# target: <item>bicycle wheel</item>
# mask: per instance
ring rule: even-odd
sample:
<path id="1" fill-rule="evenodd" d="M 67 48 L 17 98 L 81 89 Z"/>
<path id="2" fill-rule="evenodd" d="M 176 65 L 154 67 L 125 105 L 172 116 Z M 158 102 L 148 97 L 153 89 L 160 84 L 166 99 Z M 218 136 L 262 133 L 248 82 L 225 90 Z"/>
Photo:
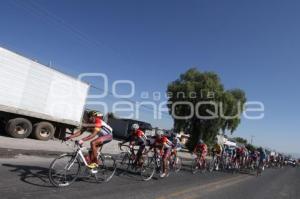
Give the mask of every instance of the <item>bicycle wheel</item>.
<path id="1" fill-rule="evenodd" d="M 257 176 L 261 175 L 262 173 L 263 168 L 263 164 L 259 162 L 257 168 Z"/>
<path id="2" fill-rule="evenodd" d="M 176 157 L 173 164 L 173 168 L 175 172 L 176 173 L 180 171 L 182 167 L 182 161 L 180 157 Z"/>
<path id="3" fill-rule="evenodd" d="M 241 171 L 241 167 L 239 162 L 237 161 L 235 161 L 234 166 L 234 170 L 237 174 L 238 173 Z"/>
<path id="4" fill-rule="evenodd" d="M 228 171 L 230 168 L 230 163 L 228 158 L 226 158 L 225 161 L 224 165 L 225 163 L 224 167 L 224 170 Z"/>
<path id="5" fill-rule="evenodd" d="M 155 172 L 155 163 L 153 158 L 147 157 L 143 157 L 143 163 L 141 167 L 140 166 L 140 171 L 141 177 L 143 181 L 149 181 L 153 176 Z"/>
<path id="6" fill-rule="evenodd" d="M 155 156 L 154 158 L 153 156 L 153 159 L 155 166 L 156 173 L 159 174 L 162 172 L 162 164 L 163 164 L 160 157 Z"/>
<path id="7" fill-rule="evenodd" d="M 119 163 L 120 170 L 121 169 L 124 171 L 129 171 L 132 160 L 131 162 L 130 158 L 130 154 L 125 152 L 123 153 L 122 153 L 119 159 L 121 160 Z"/>
<path id="8" fill-rule="evenodd" d="M 202 174 L 207 172 L 208 170 L 207 160 L 202 160 L 200 163 L 200 167 L 199 167 Z"/>
<path id="9" fill-rule="evenodd" d="M 226 169 L 226 160 L 223 158 L 222 158 L 219 164 L 219 167 L 220 171 L 225 171 Z"/>
<path id="10" fill-rule="evenodd" d="M 103 181 L 107 182 L 111 180 L 114 175 L 116 171 L 116 162 L 114 158 L 112 156 L 108 155 L 101 155 L 97 158 L 103 163 L 96 169 L 97 171 L 94 175 L 96 179 L 97 182 L 101 182 Z"/>
<path id="11" fill-rule="evenodd" d="M 214 158 L 212 159 L 211 159 L 208 165 L 208 170 L 209 172 L 213 172 L 214 171 L 216 162 Z"/>
<path id="12" fill-rule="evenodd" d="M 197 159 L 194 159 L 192 163 L 191 169 L 193 174 L 196 174 L 199 170 L 199 164 Z"/>
<path id="13" fill-rule="evenodd" d="M 49 179 L 52 184 L 57 187 L 63 187 L 71 185 L 77 178 L 79 174 L 81 165 L 76 155 L 72 154 L 63 154 L 57 158 L 50 164 L 49 173 Z"/>

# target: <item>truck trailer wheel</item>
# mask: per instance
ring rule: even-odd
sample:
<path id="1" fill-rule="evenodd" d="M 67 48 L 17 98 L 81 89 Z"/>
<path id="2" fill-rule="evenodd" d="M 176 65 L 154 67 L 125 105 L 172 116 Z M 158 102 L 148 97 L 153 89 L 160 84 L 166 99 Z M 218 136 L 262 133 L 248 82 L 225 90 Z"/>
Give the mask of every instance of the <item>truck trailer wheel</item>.
<path id="1" fill-rule="evenodd" d="M 51 123 L 47 122 L 40 122 L 35 125 L 34 130 L 32 136 L 37 139 L 40 140 L 46 141 L 50 139 L 54 136 L 55 130 L 55 128 Z"/>
<path id="2" fill-rule="evenodd" d="M 9 120 L 7 124 L 6 125 L 6 131 L 8 135 L 14 138 L 26 138 L 31 134 L 32 130 L 32 125 L 30 121 L 24 118 L 17 118 Z"/>

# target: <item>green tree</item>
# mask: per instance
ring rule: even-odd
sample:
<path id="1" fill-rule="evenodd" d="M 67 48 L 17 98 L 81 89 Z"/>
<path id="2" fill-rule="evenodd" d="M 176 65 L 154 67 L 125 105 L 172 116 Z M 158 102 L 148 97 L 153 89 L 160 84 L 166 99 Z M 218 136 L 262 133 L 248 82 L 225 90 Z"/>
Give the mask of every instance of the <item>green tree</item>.
<path id="1" fill-rule="evenodd" d="M 223 104 L 221 112 L 226 116 L 234 116 L 231 118 L 227 118 L 229 119 L 222 120 L 222 129 L 224 133 L 227 130 L 231 132 L 232 133 L 236 130 L 241 121 L 240 116 L 241 112 L 243 111 L 243 107 L 246 101 L 246 97 L 245 92 L 240 89 L 233 89 L 231 90 L 225 91 L 223 94 L 222 104 Z"/>
<path id="2" fill-rule="evenodd" d="M 191 150 L 193 148 L 199 138 L 201 138 L 208 143 L 212 143 L 217 134 L 222 130 L 224 134 L 227 131 L 234 132 L 240 123 L 240 115 L 243 109 L 243 106 L 246 100 L 245 94 L 242 90 L 237 89 L 226 91 L 223 86 L 219 77 L 216 73 L 210 72 L 201 72 L 194 68 L 193 68 L 182 74 L 181 74 L 179 78 L 168 85 L 167 91 L 169 96 L 168 105 L 169 111 L 174 120 L 174 129 L 179 130 L 183 129 L 191 135 L 188 146 Z M 189 106 L 181 102 L 191 103 L 194 108 L 198 108 L 192 113 L 193 109 Z M 217 117 L 212 117 L 213 113 L 217 113 Z M 229 118 L 219 117 L 222 116 L 233 116 Z M 199 113 L 197 117 L 195 111 Z M 174 115 L 182 117 L 180 118 L 174 117 L 176 116 Z M 200 103 L 203 103 L 199 106 L 196 106 Z M 191 118 L 187 116 L 192 115 Z"/>

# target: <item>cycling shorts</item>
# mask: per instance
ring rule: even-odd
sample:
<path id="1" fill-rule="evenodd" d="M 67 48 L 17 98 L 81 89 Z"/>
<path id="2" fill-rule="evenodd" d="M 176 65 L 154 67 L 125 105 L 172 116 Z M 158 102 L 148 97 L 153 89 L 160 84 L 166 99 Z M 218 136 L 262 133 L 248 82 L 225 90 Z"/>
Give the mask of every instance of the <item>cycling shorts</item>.
<path id="1" fill-rule="evenodd" d="M 171 149 L 169 148 L 165 148 L 164 151 L 162 158 L 164 159 L 168 158 L 171 154 Z"/>

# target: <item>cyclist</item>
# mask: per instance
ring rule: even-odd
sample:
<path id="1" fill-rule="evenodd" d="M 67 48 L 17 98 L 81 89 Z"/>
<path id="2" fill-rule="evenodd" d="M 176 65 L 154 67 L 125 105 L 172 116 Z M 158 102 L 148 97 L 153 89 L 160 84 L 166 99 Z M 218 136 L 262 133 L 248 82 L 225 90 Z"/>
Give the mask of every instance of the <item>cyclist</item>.
<path id="1" fill-rule="evenodd" d="M 250 153 L 248 149 L 246 148 L 248 147 L 244 147 L 244 155 L 243 162 L 244 166 L 246 166 L 247 168 L 249 161 Z"/>
<path id="2" fill-rule="evenodd" d="M 261 170 L 262 171 L 264 170 L 264 166 L 266 158 L 266 153 L 265 151 L 261 146 L 258 150 L 259 155 L 259 159 L 258 166 L 257 175 L 261 174 Z"/>
<path id="3" fill-rule="evenodd" d="M 129 141 L 130 146 L 131 150 L 132 153 L 135 154 L 134 151 L 134 145 L 139 146 L 138 153 L 137 151 L 136 158 L 134 164 L 137 165 L 141 163 L 141 157 L 145 148 L 146 144 L 147 137 L 146 137 L 144 132 L 142 131 L 137 123 L 133 123 L 131 127 L 131 134 L 128 140 L 123 141 L 125 142 L 119 143 L 119 145 L 123 145 L 125 143 Z"/>
<path id="4" fill-rule="evenodd" d="M 223 157 L 225 157 L 225 162 L 227 165 L 226 164 L 227 168 L 227 169 L 231 169 L 231 163 L 234 156 L 234 148 L 227 145 L 224 145 L 224 150 Z"/>
<path id="5" fill-rule="evenodd" d="M 250 159 L 251 163 L 250 166 L 253 170 L 256 165 L 257 165 L 258 157 L 258 152 L 256 150 L 252 150 L 254 151 L 251 151 L 250 155 Z"/>
<path id="6" fill-rule="evenodd" d="M 201 138 L 200 138 L 197 143 L 195 147 L 193 152 L 197 157 L 197 159 L 200 159 L 200 162 L 205 164 L 206 162 L 206 157 L 208 152 L 208 148 L 207 146 Z M 197 170 L 198 165 L 196 168 Z"/>
<path id="7" fill-rule="evenodd" d="M 169 157 L 171 154 L 171 150 L 173 146 L 173 143 L 164 135 L 163 131 L 159 130 L 156 132 L 155 148 L 159 149 L 162 156 L 163 165 L 162 174 L 161 173 L 160 177 L 163 178 L 167 175 L 168 161 Z"/>
<path id="8" fill-rule="evenodd" d="M 273 168 L 275 165 L 275 152 L 271 152 L 270 155 L 270 164 Z"/>
<path id="9" fill-rule="evenodd" d="M 103 116 L 104 115 L 99 112 L 95 111 L 90 111 L 88 114 L 89 119 L 88 120 L 88 124 L 84 124 L 82 129 L 78 131 L 72 135 L 66 138 L 66 140 L 72 139 L 73 138 L 78 137 L 83 134 L 85 130 L 91 133 L 91 134 L 83 138 L 79 141 L 80 146 L 81 145 L 86 141 L 88 141 L 93 140 L 90 142 L 91 150 L 92 150 L 90 154 L 90 161 L 88 167 L 92 169 L 98 167 L 100 163 L 100 160 L 98 160 L 98 153 L 99 147 L 101 150 L 103 145 L 110 142 L 113 138 L 113 133 L 112 135 L 113 130 L 108 124 L 103 121 Z M 97 139 L 91 140 L 96 137 L 97 135 Z"/>
<path id="10" fill-rule="evenodd" d="M 217 140 L 216 141 L 216 142 L 213 148 L 213 156 L 216 157 L 217 162 L 216 169 L 217 170 L 219 170 L 219 163 L 220 165 L 223 150 L 222 145 L 219 144 Z"/>
<path id="11" fill-rule="evenodd" d="M 244 151 L 244 147 L 242 146 L 236 148 L 236 153 L 235 162 L 239 168 L 240 167 L 244 165 L 242 165 L 243 163 Z"/>
<path id="12" fill-rule="evenodd" d="M 174 155 L 177 156 L 177 150 L 178 152 L 181 148 L 181 146 L 179 138 L 178 138 L 176 133 L 172 132 L 171 134 L 170 141 L 171 141 L 173 145 L 172 150 L 172 154 L 170 155 Z"/>
<path id="13" fill-rule="evenodd" d="M 280 161 L 279 159 L 280 163 L 280 168 L 283 168 L 284 164 L 284 155 L 282 154 L 280 154 Z"/>

